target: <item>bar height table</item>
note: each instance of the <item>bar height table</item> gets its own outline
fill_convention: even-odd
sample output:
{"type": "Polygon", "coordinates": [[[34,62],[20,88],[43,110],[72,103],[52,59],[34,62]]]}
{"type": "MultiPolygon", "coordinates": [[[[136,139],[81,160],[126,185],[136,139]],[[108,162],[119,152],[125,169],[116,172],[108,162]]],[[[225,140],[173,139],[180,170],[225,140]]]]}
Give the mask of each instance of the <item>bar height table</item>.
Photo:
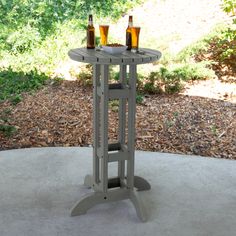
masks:
{"type": "Polygon", "coordinates": [[[85,176],[84,184],[89,187],[93,188],[94,192],[87,195],[76,203],[71,212],[71,216],[85,214],[89,209],[97,204],[127,199],[130,199],[134,206],[137,214],[141,221],[145,222],[147,218],[144,207],[140,199],[137,191],[148,190],[152,187],[144,178],[138,176],[134,176],[134,159],[135,137],[136,92],[137,68],[138,64],[150,63],[159,60],[161,56],[160,52],[156,50],[142,48],[140,54],[134,53],[127,51],[121,54],[109,54],[105,52],[84,48],[77,48],[69,51],[68,54],[71,59],[80,62],[89,63],[93,65],[93,174],[85,176]],[[113,99],[119,99],[118,141],[114,143],[108,143],[108,102],[113,99]],[[120,65],[119,83],[109,83],[109,65],[120,65]],[[118,162],[117,176],[113,178],[108,177],[109,162],[118,162]],[[129,67],[129,72],[126,68],[129,67]]]}

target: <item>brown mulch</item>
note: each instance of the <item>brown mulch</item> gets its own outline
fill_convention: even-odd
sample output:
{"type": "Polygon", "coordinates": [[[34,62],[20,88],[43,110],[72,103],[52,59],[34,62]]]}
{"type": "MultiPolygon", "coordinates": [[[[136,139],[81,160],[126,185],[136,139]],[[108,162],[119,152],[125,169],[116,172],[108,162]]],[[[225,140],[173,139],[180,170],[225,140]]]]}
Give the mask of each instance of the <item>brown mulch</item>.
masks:
{"type": "MultiPolygon", "coordinates": [[[[143,150],[200,155],[232,159],[236,159],[236,104],[228,101],[183,95],[153,95],[145,98],[144,103],[137,106],[136,139],[136,149],[143,150]]],[[[11,110],[6,124],[17,127],[17,131],[12,137],[6,137],[0,131],[0,150],[31,147],[62,146],[87,146],[91,145],[92,139],[92,88],[82,88],[76,81],[65,81],[59,85],[49,85],[32,95],[26,94],[21,102],[15,106],[10,105],[9,102],[2,103],[0,107],[0,114],[3,114],[6,110],[11,110]]],[[[117,139],[117,123],[118,121],[117,112],[111,109],[109,115],[109,135],[111,141],[117,139]]]]}

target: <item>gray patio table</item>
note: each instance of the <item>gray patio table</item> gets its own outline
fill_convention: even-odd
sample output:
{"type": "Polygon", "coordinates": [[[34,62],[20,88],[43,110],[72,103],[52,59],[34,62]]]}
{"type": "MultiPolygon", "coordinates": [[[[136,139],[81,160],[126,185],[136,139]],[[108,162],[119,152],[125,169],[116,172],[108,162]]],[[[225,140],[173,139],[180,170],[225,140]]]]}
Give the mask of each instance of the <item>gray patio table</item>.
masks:
{"type": "Polygon", "coordinates": [[[89,187],[93,188],[94,191],[85,196],[75,204],[71,211],[71,216],[85,214],[89,209],[97,204],[127,199],[130,199],[134,206],[137,214],[141,221],[147,221],[147,216],[144,207],[137,191],[148,190],[152,187],[144,178],[138,176],[134,176],[135,132],[136,96],[137,66],[139,64],[150,63],[159,60],[161,56],[160,51],[143,48],[139,49],[141,53],[134,53],[127,51],[121,54],[109,54],[103,51],[83,48],[69,50],[68,54],[71,59],[80,62],[89,63],[93,65],[93,174],[85,176],[84,184],[89,187]],[[119,106],[118,137],[116,143],[109,143],[108,132],[108,101],[114,99],[119,99],[119,106]],[[109,65],[119,65],[120,72],[119,75],[119,81],[116,83],[109,83],[109,65]],[[117,162],[117,175],[113,178],[108,177],[109,162],[117,162]]]}

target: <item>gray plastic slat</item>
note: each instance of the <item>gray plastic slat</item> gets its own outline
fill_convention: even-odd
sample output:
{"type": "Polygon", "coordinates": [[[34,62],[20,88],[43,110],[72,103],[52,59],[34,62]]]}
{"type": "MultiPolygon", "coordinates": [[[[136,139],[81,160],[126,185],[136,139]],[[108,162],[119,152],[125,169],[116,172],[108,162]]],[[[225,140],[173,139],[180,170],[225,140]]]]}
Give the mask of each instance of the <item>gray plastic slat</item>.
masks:
{"type": "Polygon", "coordinates": [[[116,152],[112,153],[114,152],[109,152],[108,155],[108,161],[110,162],[114,162],[122,160],[127,160],[128,158],[128,152],[118,151],[119,152],[116,152]]]}
{"type": "Polygon", "coordinates": [[[81,55],[77,53],[75,53],[77,52],[73,49],[69,51],[68,54],[71,59],[77,61],[84,61],[84,57],[81,55]]]}
{"type": "MultiPolygon", "coordinates": [[[[153,62],[153,61],[157,60],[158,57],[156,56],[158,55],[157,52],[151,52],[145,49],[146,48],[141,48],[140,51],[143,52],[144,52],[143,58],[145,55],[150,58],[149,62],[153,62]]],[[[137,55],[142,55],[140,54],[139,54],[137,55]]]]}
{"type": "Polygon", "coordinates": [[[101,58],[105,58],[109,60],[109,62],[107,63],[112,64],[121,64],[122,62],[122,57],[117,56],[117,55],[112,54],[114,55],[112,55],[101,50],[102,51],[97,51],[97,55],[101,56],[101,58]]]}
{"type": "Polygon", "coordinates": [[[129,64],[133,63],[132,56],[128,54],[127,55],[128,51],[126,51],[121,54],[116,55],[122,58],[122,62],[125,64],[129,64]]]}
{"type": "Polygon", "coordinates": [[[145,53],[143,55],[139,54],[138,55],[142,56],[143,63],[147,63],[152,61],[153,60],[152,56],[143,51],[142,50],[140,51],[145,53]]]}
{"type": "Polygon", "coordinates": [[[140,54],[136,53],[128,52],[131,53],[132,57],[135,57],[134,62],[140,63],[139,62],[145,63],[150,62],[154,59],[153,58],[152,55],[147,54],[146,52],[140,49],[140,51],[144,52],[144,54],[140,54]]]}
{"type": "Polygon", "coordinates": [[[139,64],[137,63],[142,63],[143,59],[142,61],[142,57],[141,57],[137,54],[133,53],[129,51],[125,51],[123,54],[126,56],[129,56],[131,58],[132,62],[132,63],[139,64]]]}
{"type": "Polygon", "coordinates": [[[109,99],[117,99],[128,98],[128,95],[129,89],[127,88],[123,89],[109,89],[109,99]]]}
{"type": "Polygon", "coordinates": [[[98,58],[96,54],[96,51],[92,49],[82,48],[81,49],[80,47],[79,52],[84,58],[84,62],[90,63],[97,62],[98,62],[98,58]]]}
{"type": "Polygon", "coordinates": [[[159,59],[160,59],[161,55],[160,51],[150,49],[142,48],[140,48],[140,51],[145,53],[143,54],[134,53],[130,51],[126,51],[121,54],[110,54],[106,52],[102,51],[97,51],[96,49],[78,48],[77,49],[73,49],[68,52],[68,56],[69,55],[71,59],[82,62],[96,64],[123,64],[127,65],[132,64],[139,64],[150,63],[159,59]]]}
{"type": "Polygon", "coordinates": [[[143,51],[144,51],[150,55],[153,55],[155,60],[156,60],[160,59],[161,55],[162,55],[160,51],[150,49],[144,48],[143,51]]]}
{"type": "Polygon", "coordinates": [[[121,83],[112,83],[114,84],[109,84],[109,89],[122,89],[123,87],[121,83]]]}
{"type": "Polygon", "coordinates": [[[111,143],[109,144],[108,145],[108,151],[116,151],[121,150],[121,144],[119,143],[111,143]]]}

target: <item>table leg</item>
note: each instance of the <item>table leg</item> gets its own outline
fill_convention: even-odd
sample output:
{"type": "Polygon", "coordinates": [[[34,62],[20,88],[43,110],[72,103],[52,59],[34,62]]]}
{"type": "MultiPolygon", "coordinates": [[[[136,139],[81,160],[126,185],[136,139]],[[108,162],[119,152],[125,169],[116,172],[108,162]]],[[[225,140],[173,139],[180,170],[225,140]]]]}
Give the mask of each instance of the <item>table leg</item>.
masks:
{"type": "MultiPolygon", "coordinates": [[[[121,147],[125,145],[126,127],[126,99],[124,98],[120,98],[119,101],[119,128],[118,139],[121,146],[121,147]]],[[[120,65],[120,76],[119,81],[122,85],[124,87],[126,86],[127,80],[127,66],[125,65],[120,65]]],[[[123,180],[124,182],[125,174],[125,162],[124,160],[120,160],[119,162],[118,160],[118,176],[122,182],[123,180]]]]}
{"type": "MultiPolygon", "coordinates": [[[[100,65],[93,65],[93,180],[94,184],[98,184],[100,182],[99,175],[99,166],[100,168],[99,158],[97,155],[98,148],[99,144],[99,136],[100,138],[99,129],[99,109],[100,99],[97,93],[97,89],[100,85],[100,65]]],[[[90,179],[87,177],[87,180],[85,177],[85,185],[90,185],[88,186],[92,187],[91,182],[86,182],[90,179]]]]}
{"type": "Polygon", "coordinates": [[[130,90],[128,100],[128,146],[129,158],[127,162],[127,185],[129,189],[133,189],[134,185],[134,158],[135,138],[135,122],[136,102],[136,90],[137,70],[137,66],[135,65],[130,65],[129,78],[129,86],[130,90]]]}
{"type": "Polygon", "coordinates": [[[148,182],[148,181],[143,178],[138,176],[134,176],[134,160],[135,140],[135,124],[136,104],[136,91],[137,71],[137,66],[135,65],[130,65],[130,73],[129,80],[130,94],[128,104],[128,145],[129,155],[130,159],[128,160],[127,171],[127,180],[128,186],[132,189],[133,187],[137,188],[138,191],[150,190],[151,186],[148,182]]]}
{"type": "Polygon", "coordinates": [[[108,184],[108,103],[109,99],[108,96],[109,82],[108,84],[109,76],[109,66],[107,65],[101,65],[101,99],[100,108],[101,112],[100,115],[100,119],[101,125],[100,123],[101,129],[101,141],[100,145],[101,147],[101,158],[100,156],[101,161],[101,165],[100,169],[101,173],[101,177],[100,181],[101,189],[104,193],[107,192],[108,184]]]}

